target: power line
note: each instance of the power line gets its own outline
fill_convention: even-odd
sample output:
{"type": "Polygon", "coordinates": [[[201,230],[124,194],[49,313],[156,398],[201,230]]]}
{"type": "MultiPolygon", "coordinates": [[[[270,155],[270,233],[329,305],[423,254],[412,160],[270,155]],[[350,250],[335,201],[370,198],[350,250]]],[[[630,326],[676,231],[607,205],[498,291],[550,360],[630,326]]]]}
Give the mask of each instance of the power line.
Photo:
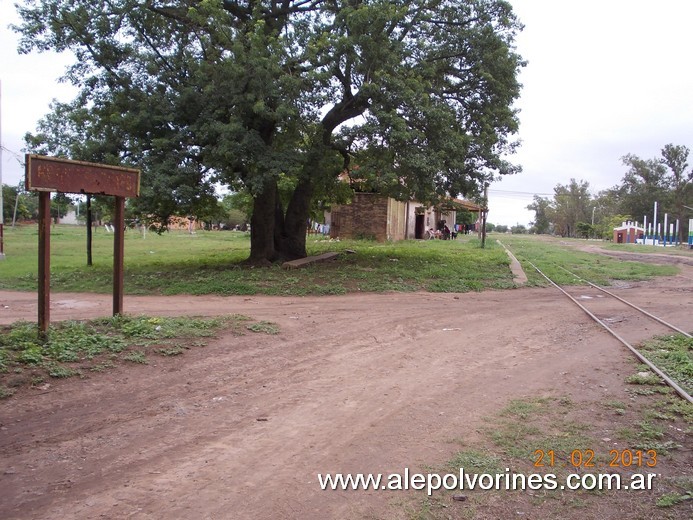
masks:
{"type": "Polygon", "coordinates": [[[4,151],[10,153],[20,164],[20,165],[24,166],[24,158],[18,153],[0,144],[0,148],[4,151]]]}
{"type": "Polygon", "coordinates": [[[552,196],[555,194],[553,193],[527,192],[521,191],[507,190],[489,189],[489,193],[501,193],[517,195],[524,195],[535,196],[533,195],[542,196],[552,196]]]}

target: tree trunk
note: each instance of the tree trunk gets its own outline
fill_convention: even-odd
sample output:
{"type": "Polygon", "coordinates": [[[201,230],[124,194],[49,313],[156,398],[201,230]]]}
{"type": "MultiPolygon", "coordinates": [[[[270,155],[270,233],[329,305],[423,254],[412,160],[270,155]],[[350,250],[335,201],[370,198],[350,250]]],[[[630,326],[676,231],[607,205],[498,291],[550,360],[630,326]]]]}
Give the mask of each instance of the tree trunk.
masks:
{"type": "Polygon", "coordinates": [[[289,203],[284,221],[284,228],[277,236],[278,248],[282,257],[289,260],[307,257],[306,244],[306,235],[312,197],[313,191],[313,183],[309,180],[301,180],[296,187],[289,203]]]}
{"type": "Polygon", "coordinates": [[[275,228],[275,213],[277,198],[277,188],[276,181],[272,180],[266,183],[262,192],[254,196],[253,201],[253,211],[251,219],[251,245],[250,256],[247,261],[248,264],[262,266],[269,265],[277,259],[278,255],[275,246],[274,236],[275,228]]]}

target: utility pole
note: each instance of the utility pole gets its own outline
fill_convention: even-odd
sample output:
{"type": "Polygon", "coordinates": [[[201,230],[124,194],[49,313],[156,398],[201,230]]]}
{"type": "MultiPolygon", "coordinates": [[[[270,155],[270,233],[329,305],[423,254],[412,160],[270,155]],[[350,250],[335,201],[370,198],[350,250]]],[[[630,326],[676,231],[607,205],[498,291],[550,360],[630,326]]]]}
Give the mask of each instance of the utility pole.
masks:
{"type": "Polygon", "coordinates": [[[0,79],[0,260],[5,259],[4,248],[4,209],[2,171],[3,161],[3,157],[2,153],[3,149],[2,142],[2,84],[0,79]]]}
{"type": "Polygon", "coordinates": [[[486,225],[488,210],[488,192],[489,184],[487,181],[484,188],[483,213],[481,225],[482,229],[481,230],[481,248],[485,248],[486,232],[486,225]]]}
{"type": "Polygon", "coordinates": [[[15,198],[15,202],[13,214],[12,224],[12,228],[14,229],[16,222],[18,206],[18,204],[21,192],[23,185],[22,181],[20,181],[17,186],[17,190],[15,198]]]}
{"type": "Polygon", "coordinates": [[[86,221],[87,243],[87,265],[92,267],[92,205],[91,194],[87,194],[86,211],[86,221]]]}

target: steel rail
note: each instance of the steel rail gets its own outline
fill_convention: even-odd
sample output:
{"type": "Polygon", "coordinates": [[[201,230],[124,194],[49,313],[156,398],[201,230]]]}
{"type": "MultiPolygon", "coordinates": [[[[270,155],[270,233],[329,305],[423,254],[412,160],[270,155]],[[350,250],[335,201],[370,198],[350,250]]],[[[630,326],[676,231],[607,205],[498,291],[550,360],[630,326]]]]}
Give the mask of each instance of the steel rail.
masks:
{"type": "Polygon", "coordinates": [[[575,277],[577,279],[615,298],[625,304],[635,309],[651,318],[685,336],[689,338],[693,337],[688,333],[658,317],[639,307],[611,292],[585,279],[584,279],[561,266],[556,266],[575,277]]]}
{"type": "Polygon", "coordinates": [[[552,285],[558,289],[569,298],[594,320],[609,332],[613,336],[629,349],[634,355],[660,377],[682,397],[693,405],[693,398],[689,394],[667,375],[651,362],[629,343],[590,311],[567,292],[553,281],[534,265],[531,261],[527,260],[530,265],[552,285]]]}

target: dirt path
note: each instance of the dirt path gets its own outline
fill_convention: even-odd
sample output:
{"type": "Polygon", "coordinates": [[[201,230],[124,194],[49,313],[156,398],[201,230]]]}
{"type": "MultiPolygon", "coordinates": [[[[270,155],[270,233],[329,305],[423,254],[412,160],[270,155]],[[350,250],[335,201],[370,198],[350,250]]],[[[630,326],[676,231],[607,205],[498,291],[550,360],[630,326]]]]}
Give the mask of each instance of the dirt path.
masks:
{"type": "MultiPolygon", "coordinates": [[[[538,395],[568,395],[579,404],[613,394],[625,399],[623,378],[633,370],[626,351],[553,289],[521,289],[509,291],[456,294],[397,294],[291,298],[257,297],[125,297],[126,313],[157,315],[213,315],[239,313],[279,324],[280,336],[225,336],[206,347],[155,364],[117,369],[90,379],[58,381],[47,391],[31,390],[0,402],[0,519],[162,518],[255,519],[401,518],[398,492],[320,491],[317,473],[425,471],[425,467],[445,463],[462,445],[474,443],[483,419],[514,398],[538,395]]],[[[693,278],[679,277],[624,285],[614,291],[687,330],[693,330],[693,278]]],[[[54,294],[53,320],[109,315],[111,299],[108,295],[54,294]]],[[[35,318],[36,303],[34,294],[0,292],[0,323],[35,318]]],[[[653,335],[651,325],[617,321],[617,331],[633,342],[653,335]]]]}

